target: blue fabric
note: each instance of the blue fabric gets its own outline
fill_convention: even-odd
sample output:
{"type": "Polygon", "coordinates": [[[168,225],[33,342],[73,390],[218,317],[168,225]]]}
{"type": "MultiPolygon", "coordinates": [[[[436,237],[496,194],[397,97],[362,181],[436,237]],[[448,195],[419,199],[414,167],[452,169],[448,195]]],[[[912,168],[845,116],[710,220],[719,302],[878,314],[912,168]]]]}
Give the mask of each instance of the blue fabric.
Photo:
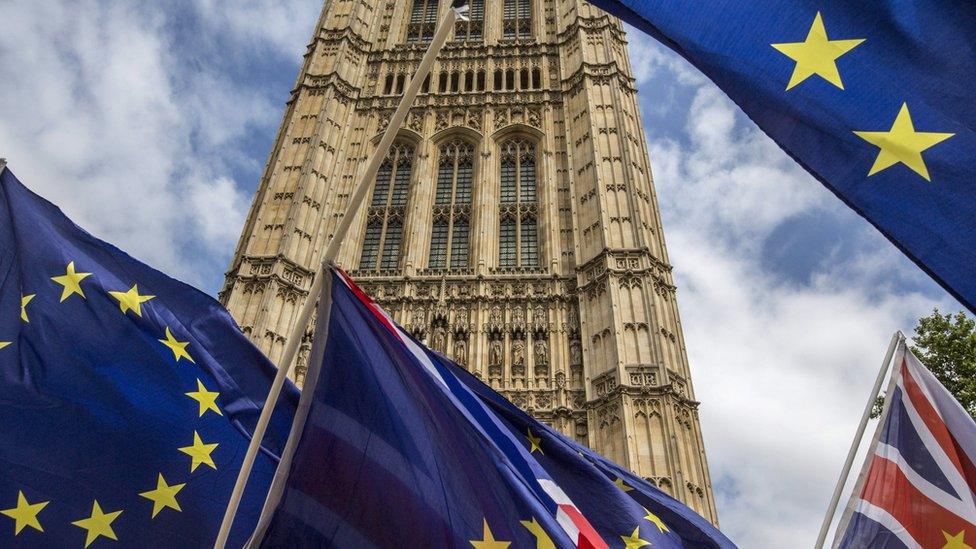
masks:
{"type": "Polygon", "coordinates": [[[760,128],[829,189],[872,224],[970,310],[976,311],[976,164],[976,105],[971,86],[976,77],[976,4],[968,0],[854,0],[827,3],[809,0],[787,0],[690,2],[686,0],[595,0],[591,2],[651,35],[687,59],[726,92],[760,128]],[[903,104],[907,106],[916,131],[956,134],[922,152],[931,182],[901,163],[868,175],[881,149],[856,135],[855,131],[889,131],[903,104]],[[771,45],[804,42],[819,10],[828,40],[865,40],[835,60],[843,89],[815,74],[787,91],[796,62],[771,45]]]}
{"type": "Polygon", "coordinates": [[[660,547],[732,547],[731,543],[700,516],[631,475],[625,479],[640,491],[624,493],[607,474],[612,465],[527,416],[445,358],[421,347],[427,366],[406,345],[415,342],[403,330],[389,325],[334,274],[319,311],[320,325],[306,389],[300,409],[308,405],[307,420],[300,431],[296,430],[291,467],[280,472],[269,503],[267,527],[260,538],[263,547],[465,547],[483,539],[486,522],[495,540],[512,542],[512,547],[536,546],[537,539],[521,521],[536,520],[557,548],[578,546],[555,521],[556,504],[539,489],[540,481],[558,483],[610,547],[620,547],[637,530],[640,538],[660,547]],[[646,519],[642,506],[658,510],[671,531],[665,533],[646,519]],[[528,428],[542,436],[547,456],[532,451],[524,431],[528,428]],[[274,497],[280,483],[280,499],[274,497]]]}
{"type": "Polygon", "coordinates": [[[513,432],[526,441],[528,432],[541,439],[539,443],[540,451],[532,453],[539,462],[565,490],[606,539],[615,538],[614,533],[622,532],[633,525],[635,519],[646,516],[645,508],[660,518],[669,531],[664,532],[641,526],[642,539],[652,542],[654,546],[697,547],[736,547],[718,529],[694,511],[628,470],[603,457],[549,426],[538,421],[506,399],[458,365],[439,356],[441,362],[450,366],[457,377],[480,396],[513,432]],[[624,492],[614,482],[618,479],[631,490],[624,492]]]}
{"type": "MultiPolygon", "coordinates": [[[[211,547],[257,417],[276,369],[244,336],[226,311],[212,298],[145,265],[78,228],[53,205],[30,192],[6,169],[0,175],[0,342],[12,342],[0,351],[0,511],[16,508],[20,491],[29,503],[50,502],[36,515],[43,532],[27,525],[15,536],[15,520],[0,513],[0,547],[84,546],[88,531],[71,523],[91,517],[95,500],[104,513],[123,511],[110,523],[118,543],[103,535],[92,540],[92,547],[211,547]],[[181,511],[164,506],[153,519],[153,501],[139,494],[155,490],[161,473],[167,485],[186,484],[175,496],[181,511]],[[191,456],[178,450],[194,444],[194,431],[204,444],[219,444],[210,455],[217,469],[202,463],[191,473],[191,456]],[[63,286],[51,279],[65,274],[70,261],[79,273],[92,273],[78,283],[83,295],[73,294],[61,301],[63,286]],[[135,284],[139,295],[156,297],[125,313],[109,291],[128,292],[135,284]],[[200,404],[185,393],[198,391],[198,380],[207,390],[220,393],[215,403],[222,415],[208,409],[200,416],[200,404]],[[166,327],[176,341],[189,343],[185,349],[194,362],[176,356],[164,343],[166,327]],[[21,318],[22,296],[34,294],[25,309],[29,323],[21,318]]],[[[288,384],[270,426],[230,540],[230,546],[241,546],[254,526],[297,405],[297,389],[288,384]]]]}

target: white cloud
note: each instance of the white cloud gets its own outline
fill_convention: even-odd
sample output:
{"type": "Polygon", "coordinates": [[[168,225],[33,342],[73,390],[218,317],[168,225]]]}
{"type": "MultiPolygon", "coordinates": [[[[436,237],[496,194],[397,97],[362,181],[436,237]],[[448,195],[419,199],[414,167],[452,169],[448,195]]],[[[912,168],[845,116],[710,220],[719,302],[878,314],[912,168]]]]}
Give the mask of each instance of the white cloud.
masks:
{"type": "MultiPolygon", "coordinates": [[[[679,288],[678,300],[701,413],[704,435],[723,531],[744,547],[788,547],[812,545],[841,465],[891,334],[897,329],[907,330],[934,306],[957,307],[891,245],[800,168],[770,141],[712,84],[688,77],[688,65],[660,46],[632,36],[632,58],[641,60],[641,87],[664,81],[693,96],[682,126],[669,139],[650,134],[650,153],[670,252],[679,288]],[[842,247],[849,255],[840,254],[841,241],[815,265],[804,283],[781,273],[790,266],[771,264],[764,256],[764,243],[800,215],[817,217],[825,231],[832,225],[844,226],[843,237],[859,245],[842,247]],[[905,278],[928,290],[925,294],[904,287],[905,278]]],[[[794,250],[790,256],[800,258],[808,250],[794,250]]],[[[641,105],[653,113],[655,105],[641,105]]]]}
{"type": "MultiPolygon", "coordinates": [[[[201,276],[216,263],[226,264],[249,203],[231,177],[235,166],[255,166],[264,160],[250,157],[243,140],[251,130],[272,134],[281,109],[256,82],[238,82],[215,70],[216,61],[199,64],[197,57],[216,57],[235,50],[183,51],[175,30],[181,23],[178,13],[164,13],[151,4],[84,1],[69,3],[46,1],[15,3],[4,7],[7,24],[0,38],[0,69],[6,78],[0,90],[0,147],[12,170],[29,186],[60,206],[82,226],[165,271],[191,283],[213,287],[217,282],[201,276]]],[[[253,47],[302,49],[293,43],[307,41],[307,29],[290,42],[269,25],[268,34],[260,37],[260,22],[242,30],[238,26],[218,29],[225,45],[246,43],[253,47]]],[[[216,25],[253,16],[273,23],[266,13],[250,11],[254,3],[246,6],[223,5],[219,11],[225,19],[211,22],[216,25]]],[[[218,28],[207,28],[199,32],[217,36],[218,28]]],[[[277,1],[278,12],[294,13],[277,1]]],[[[256,182],[248,181],[239,186],[251,187],[256,182]]]]}

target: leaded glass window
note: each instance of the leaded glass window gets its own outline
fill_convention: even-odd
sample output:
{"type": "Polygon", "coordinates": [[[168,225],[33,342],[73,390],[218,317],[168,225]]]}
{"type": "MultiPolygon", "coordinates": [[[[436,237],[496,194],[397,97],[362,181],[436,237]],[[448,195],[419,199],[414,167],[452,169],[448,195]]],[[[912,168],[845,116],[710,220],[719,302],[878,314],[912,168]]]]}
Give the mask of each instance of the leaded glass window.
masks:
{"type": "Polygon", "coordinates": [[[474,164],[474,146],[460,139],[455,139],[440,147],[439,154],[437,184],[435,194],[434,222],[429,253],[428,268],[441,269],[448,266],[452,269],[467,268],[469,263],[469,222],[474,164]]]}
{"type": "Polygon", "coordinates": [[[503,13],[503,34],[505,38],[529,38],[532,34],[532,20],[531,16],[532,10],[531,0],[504,0],[503,13]]]}
{"type": "Polygon", "coordinates": [[[404,143],[394,143],[378,171],[367,215],[367,222],[359,264],[360,270],[394,269],[398,268],[403,236],[403,227],[412,174],[413,147],[404,143]]]}
{"type": "Polygon", "coordinates": [[[410,18],[407,30],[406,42],[423,42],[430,41],[433,37],[437,21],[438,4],[438,0],[414,0],[411,11],[410,18]]]}
{"type": "Polygon", "coordinates": [[[484,0],[471,0],[469,4],[468,21],[457,21],[455,29],[455,39],[459,41],[481,41],[483,36],[484,22],[484,0]]]}
{"type": "Polygon", "coordinates": [[[540,262],[537,223],[538,201],[536,162],[536,146],[531,142],[520,137],[504,142],[501,147],[500,172],[500,202],[499,267],[538,267],[540,262]]]}

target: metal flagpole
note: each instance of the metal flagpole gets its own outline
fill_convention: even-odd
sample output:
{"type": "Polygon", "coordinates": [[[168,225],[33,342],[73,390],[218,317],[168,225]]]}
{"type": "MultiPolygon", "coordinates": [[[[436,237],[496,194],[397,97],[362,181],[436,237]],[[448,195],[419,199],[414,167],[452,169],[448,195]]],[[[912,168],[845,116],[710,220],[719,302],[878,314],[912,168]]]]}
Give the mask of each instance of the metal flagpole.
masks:
{"type": "Polygon", "coordinates": [[[306,300],[286,344],[278,370],[256,426],[224,516],[214,549],[224,549],[250,473],[273,410],[292,364],[321,292],[327,267],[336,257],[347,233],[375,177],[414,101],[438,54],[444,45],[460,14],[467,10],[466,2],[455,1],[454,5],[440,23],[425,53],[365,170],[359,180],[339,224],[322,257],[322,261],[315,274],[306,300]]]}
{"type": "Polygon", "coordinates": [[[896,350],[905,340],[904,336],[899,330],[892,337],[882,365],[870,394],[841,473],[830,501],[827,512],[821,527],[815,547],[817,549],[822,549],[824,543],[837,508],[843,489],[846,484],[871,413],[885,377],[889,370],[891,361],[896,350]]]}

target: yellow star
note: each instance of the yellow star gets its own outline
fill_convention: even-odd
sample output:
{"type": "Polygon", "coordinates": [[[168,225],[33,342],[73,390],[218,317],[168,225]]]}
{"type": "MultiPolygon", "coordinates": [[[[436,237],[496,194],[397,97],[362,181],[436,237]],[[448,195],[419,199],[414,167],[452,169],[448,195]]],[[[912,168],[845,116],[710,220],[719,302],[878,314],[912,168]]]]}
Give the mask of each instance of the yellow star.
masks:
{"type": "Polygon", "coordinates": [[[953,133],[917,132],[914,127],[907,104],[904,102],[890,130],[886,132],[875,132],[857,131],[853,133],[881,149],[868,174],[870,176],[898,163],[902,163],[923,177],[926,181],[931,181],[928,171],[921,154],[925,150],[953,136],[953,133]]]}
{"type": "Polygon", "coordinates": [[[651,545],[651,543],[647,541],[640,538],[639,529],[639,525],[633,532],[630,536],[620,536],[625,544],[625,549],[638,549],[644,546],[651,545]]]}
{"type": "Polygon", "coordinates": [[[486,520],[484,520],[483,531],[483,538],[480,540],[469,540],[472,545],[477,549],[507,549],[511,544],[511,542],[505,541],[499,541],[495,540],[486,520]]]}
{"type": "MultiPolygon", "coordinates": [[[[179,342],[172,334],[168,326],[165,329],[165,335],[166,339],[162,339],[158,340],[173,352],[175,360],[179,362],[181,358],[185,358],[192,363],[196,363],[194,360],[186,350],[186,348],[189,344],[189,342],[179,342]]],[[[149,296],[150,299],[153,296],[149,296]]]]}
{"type": "Polygon", "coordinates": [[[614,482],[615,485],[619,488],[625,492],[628,492],[633,490],[633,488],[626,484],[625,483],[622,478],[618,477],[614,482]]]}
{"type": "Polygon", "coordinates": [[[119,301],[120,308],[123,314],[130,310],[134,311],[136,315],[141,317],[141,304],[154,298],[154,295],[140,295],[138,292],[138,286],[135,285],[126,292],[110,291],[109,294],[119,301]]]}
{"type": "Polygon", "coordinates": [[[959,533],[953,536],[943,530],[942,533],[946,541],[946,542],[942,549],[972,549],[971,546],[965,543],[965,530],[960,531],[959,533]]]}
{"type": "Polygon", "coordinates": [[[214,392],[208,391],[199,379],[197,379],[197,386],[198,390],[194,392],[188,392],[184,394],[197,401],[199,405],[199,417],[202,417],[207,410],[211,410],[222,416],[222,413],[216,404],[216,400],[219,396],[219,392],[214,392]]]}
{"type": "Polygon", "coordinates": [[[530,521],[524,520],[519,522],[536,537],[536,549],[555,549],[555,546],[552,540],[539,522],[533,517],[530,521]]]}
{"type": "Polygon", "coordinates": [[[669,532],[669,529],[659,517],[647,509],[645,507],[644,510],[647,514],[644,518],[649,521],[653,523],[658,528],[661,533],[665,533],[669,532]]]}
{"type": "Polygon", "coordinates": [[[26,308],[29,302],[35,298],[37,294],[30,294],[26,295],[22,295],[21,306],[21,317],[23,321],[29,323],[29,319],[27,313],[26,308]]]}
{"type": "Polygon", "coordinates": [[[530,454],[537,450],[541,453],[544,454],[540,446],[541,438],[532,434],[531,429],[527,429],[527,438],[530,443],[530,454]]]}
{"type": "Polygon", "coordinates": [[[194,443],[190,446],[179,448],[180,451],[192,457],[191,468],[192,473],[200,464],[205,464],[216,470],[216,465],[210,455],[218,445],[218,443],[208,444],[204,444],[198,433],[194,430],[194,443]]]}
{"type": "Polygon", "coordinates": [[[121,510],[104,514],[96,499],[94,502],[91,517],[72,522],[72,524],[87,531],[85,547],[87,548],[91,543],[99,537],[103,536],[117,541],[118,539],[111,525],[112,523],[123,511],[121,510]]]}
{"type": "Polygon", "coordinates": [[[0,341],[0,350],[1,350],[12,344],[12,342],[2,341],[0,341]]]}
{"type": "Polygon", "coordinates": [[[63,286],[60,302],[62,303],[72,295],[77,294],[83,298],[87,298],[80,286],[80,282],[93,273],[76,272],[73,261],[68,263],[65,275],[57,276],[50,278],[55,282],[63,286]]]}
{"type": "Polygon", "coordinates": [[[163,509],[168,507],[180,512],[182,511],[175,497],[178,492],[183,489],[186,483],[171,485],[167,484],[161,473],[158,476],[156,489],[140,493],[139,495],[152,501],[153,503],[152,518],[155,518],[158,513],[163,509]]]}
{"type": "Polygon", "coordinates": [[[836,63],[837,59],[863,42],[865,39],[829,40],[823,22],[820,12],[818,12],[804,42],[770,44],[772,47],[794,60],[796,64],[786,89],[789,90],[815,74],[839,88],[844,89],[836,63]]]}
{"type": "Polygon", "coordinates": [[[24,528],[29,526],[41,532],[44,532],[37,517],[38,513],[48,505],[48,501],[31,504],[29,504],[22,491],[18,491],[17,505],[13,508],[0,511],[0,513],[15,520],[15,535],[19,535],[24,528]]]}

